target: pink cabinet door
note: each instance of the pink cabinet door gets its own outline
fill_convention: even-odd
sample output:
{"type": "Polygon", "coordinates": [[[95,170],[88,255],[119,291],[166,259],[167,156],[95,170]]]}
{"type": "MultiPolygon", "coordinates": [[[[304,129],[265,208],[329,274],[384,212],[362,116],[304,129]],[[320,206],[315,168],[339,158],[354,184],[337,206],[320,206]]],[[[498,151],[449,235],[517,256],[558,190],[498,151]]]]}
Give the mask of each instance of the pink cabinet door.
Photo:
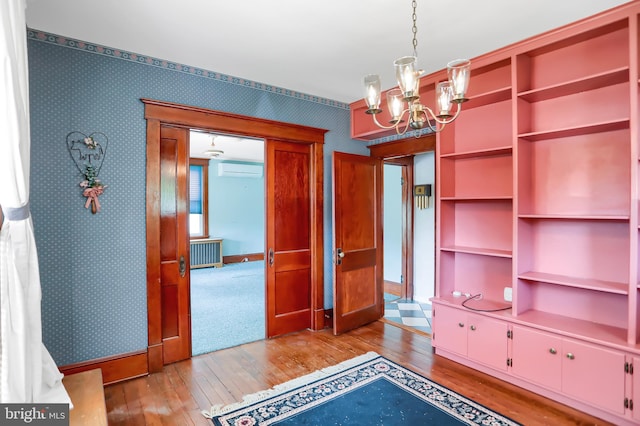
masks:
{"type": "Polygon", "coordinates": [[[467,356],[467,334],[466,313],[459,310],[438,305],[434,305],[434,337],[433,342],[435,347],[467,356]]]}
{"type": "Polygon", "coordinates": [[[473,314],[467,314],[467,343],[468,357],[474,360],[499,370],[507,371],[508,345],[507,334],[508,328],[505,322],[473,314]]]}
{"type": "Polygon", "coordinates": [[[535,330],[513,325],[513,332],[512,357],[512,373],[516,376],[554,390],[560,390],[562,377],[562,339],[553,335],[535,330]]]}
{"type": "Polygon", "coordinates": [[[625,371],[624,370],[625,358],[624,354],[590,344],[579,342],[569,339],[564,339],[562,350],[563,361],[562,368],[562,391],[566,394],[580,399],[585,402],[611,411],[620,414],[624,414],[625,371]]]}

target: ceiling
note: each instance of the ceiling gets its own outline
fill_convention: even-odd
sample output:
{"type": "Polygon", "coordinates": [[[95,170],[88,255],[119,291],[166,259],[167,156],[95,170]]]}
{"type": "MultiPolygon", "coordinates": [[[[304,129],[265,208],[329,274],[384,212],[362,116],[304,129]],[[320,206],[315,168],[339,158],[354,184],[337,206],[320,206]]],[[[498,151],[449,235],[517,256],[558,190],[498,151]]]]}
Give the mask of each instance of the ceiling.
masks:
{"type": "Polygon", "coordinates": [[[216,135],[200,131],[190,131],[190,158],[208,158],[229,161],[264,162],[264,141],[260,139],[255,139],[243,138],[225,135],[216,135]],[[213,156],[206,152],[211,150],[220,151],[219,155],[213,156]]]}
{"type": "MultiPolygon", "coordinates": [[[[26,21],[30,28],[171,61],[337,101],[350,103],[363,97],[362,76],[371,73],[381,74],[383,90],[396,85],[392,63],[397,57],[412,54],[411,0],[324,0],[320,1],[278,0],[223,1],[219,0],[138,0],[116,1],[94,0],[27,0],[26,21]]],[[[454,1],[417,0],[419,65],[428,73],[444,68],[450,59],[471,58],[626,2],[615,0],[459,0],[454,1]]]]}

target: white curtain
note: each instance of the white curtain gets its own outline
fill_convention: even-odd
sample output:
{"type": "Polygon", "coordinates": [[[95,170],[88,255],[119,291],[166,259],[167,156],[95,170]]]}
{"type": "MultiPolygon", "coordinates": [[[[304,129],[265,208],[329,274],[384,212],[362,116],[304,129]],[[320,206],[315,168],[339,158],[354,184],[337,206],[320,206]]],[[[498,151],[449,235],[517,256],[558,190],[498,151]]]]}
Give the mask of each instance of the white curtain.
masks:
{"type": "Polygon", "coordinates": [[[41,305],[41,292],[39,270],[32,222],[29,209],[30,140],[25,9],[25,0],[0,0],[0,187],[0,204],[5,216],[0,233],[0,372],[1,386],[0,401],[4,403],[70,403],[69,397],[61,382],[62,376],[42,342],[41,305]]]}

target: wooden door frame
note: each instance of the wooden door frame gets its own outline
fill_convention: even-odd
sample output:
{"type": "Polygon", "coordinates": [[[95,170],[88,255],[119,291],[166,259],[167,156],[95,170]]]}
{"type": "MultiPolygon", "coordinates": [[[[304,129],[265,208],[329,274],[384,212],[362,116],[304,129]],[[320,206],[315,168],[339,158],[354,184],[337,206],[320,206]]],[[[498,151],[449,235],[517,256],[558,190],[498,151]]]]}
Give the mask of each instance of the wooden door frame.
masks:
{"type": "Polygon", "coordinates": [[[150,373],[161,371],[163,367],[163,356],[160,275],[160,137],[160,129],[162,125],[222,132],[242,136],[266,139],[275,139],[312,145],[311,186],[311,237],[312,249],[311,288],[311,323],[313,331],[324,328],[324,279],[323,192],[323,155],[324,135],[327,130],[217,111],[179,104],[149,99],[141,99],[145,108],[145,118],[147,122],[146,149],[146,240],[147,264],[148,368],[150,373]]]}
{"type": "MultiPolygon", "coordinates": [[[[436,150],[436,134],[429,134],[418,138],[413,138],[373,145],[368,146],[371,156],[381,159],[384,163],[402,165],[402,176],[406,185],[403,186],[402,195],[402,216],[403,220],[402,235],[402,273],[405,278],[401,288],[401,299],[413,299],[414,293],[414,279],[413,275],[414,267],[414,224],[413,191],[414,180],[413,163],[415,155],[436,150]]],[[[382,200],[383,192],[381,188],[379,196],[382,200]]]]}

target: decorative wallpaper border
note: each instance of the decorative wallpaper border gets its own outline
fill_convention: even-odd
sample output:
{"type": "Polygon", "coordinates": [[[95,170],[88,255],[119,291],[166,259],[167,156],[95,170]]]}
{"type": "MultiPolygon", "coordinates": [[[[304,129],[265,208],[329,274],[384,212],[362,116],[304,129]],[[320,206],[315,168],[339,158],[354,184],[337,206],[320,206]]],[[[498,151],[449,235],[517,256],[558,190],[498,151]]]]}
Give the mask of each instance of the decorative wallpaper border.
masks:
{"type": "Polygon", "coordinates": [[[410,131],[402,135],[398,135],[396,134],[372,140],[367,145],[375,145],[387,142],[395,141],[399,140],[408,139],[413,137],[418,138],[428,134],[433,133],[432,129],[427,128],[423,129],[410,131]]]}
{"type": "Polygon", "coordinates": [[[278,87],[199,68],[121,50],[57,35],[34,29],[27,29],[27,38],[29,39],[106,56],[127,61],[161,68],[193,75],[251,88],[329,106],[349,110],[349,104],[302,93],[278,87]]]}

